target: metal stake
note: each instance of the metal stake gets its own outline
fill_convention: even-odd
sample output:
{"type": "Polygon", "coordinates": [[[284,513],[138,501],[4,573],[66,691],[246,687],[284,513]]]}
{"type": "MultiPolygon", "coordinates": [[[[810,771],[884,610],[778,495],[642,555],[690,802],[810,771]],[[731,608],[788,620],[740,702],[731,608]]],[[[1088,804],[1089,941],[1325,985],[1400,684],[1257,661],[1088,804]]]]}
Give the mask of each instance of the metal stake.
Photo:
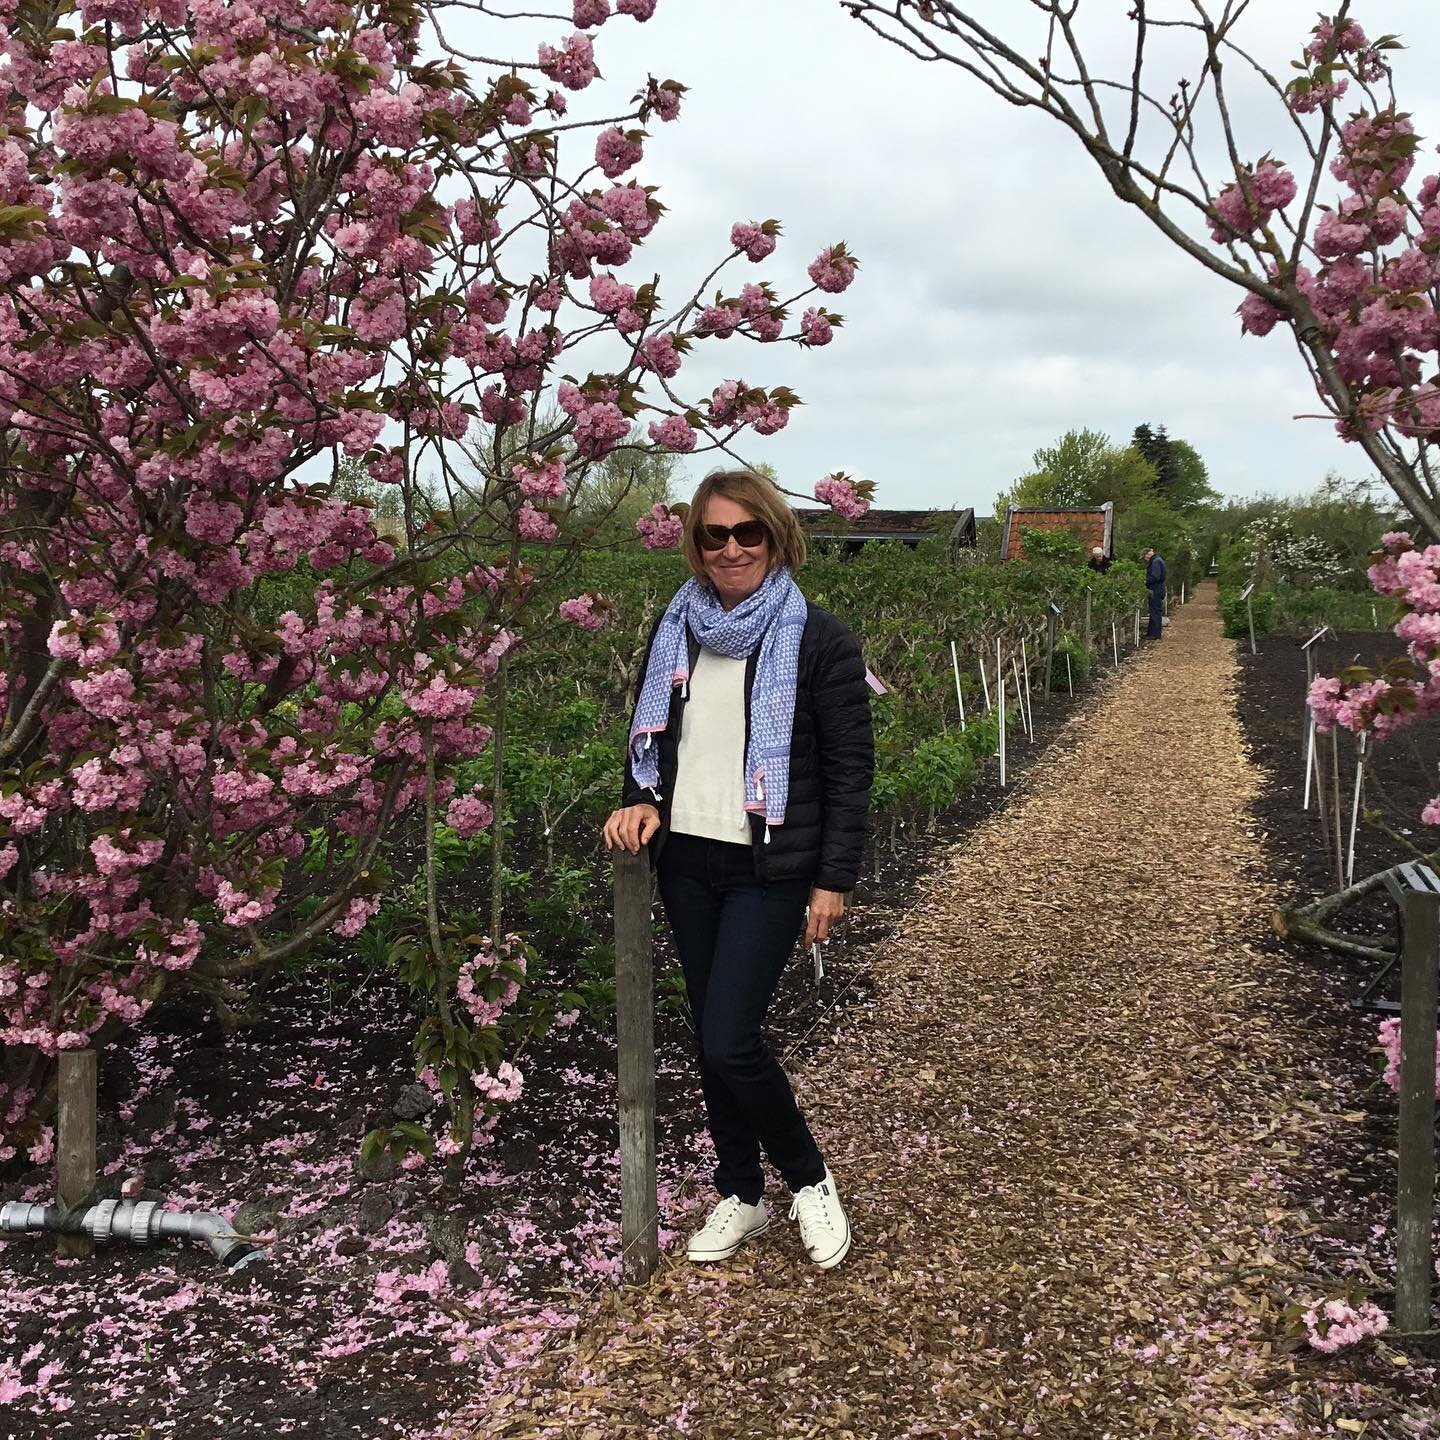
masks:
{"type": "Polygon", "coordinates": [[[1360,807],[1367,750],[1368,735],[1363,733],[1358,737],[1357,758],[1348,843],[1345,886],[1348,888],[1353,882],[1358,815],[1360,807]]]}
{"type": "Polygon", "coordinates": [[[950,645],[952,656],[952,662],[959,712],[960,724],[963,730],[966,723],[965,712],[958,661],[958,656],[955,643],[952,639],[950,645]]]}

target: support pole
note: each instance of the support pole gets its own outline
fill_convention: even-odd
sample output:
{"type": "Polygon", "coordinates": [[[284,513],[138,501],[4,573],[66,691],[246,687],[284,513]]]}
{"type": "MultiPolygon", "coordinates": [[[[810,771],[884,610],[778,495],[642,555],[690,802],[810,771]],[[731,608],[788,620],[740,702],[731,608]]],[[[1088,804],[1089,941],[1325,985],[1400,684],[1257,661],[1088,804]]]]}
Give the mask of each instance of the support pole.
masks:
{"type": "Polygon", "coordinates": [[[1362,732],[1358,738],[1356,767],[1347,850],[1345,888],[1349,888],[1353,883],[1358,815],[1360,809],[1367,752],[1368,735],[1362,732]]]}
{"type": "Polygon", "coordinates": [[[1139,649],[1141,642],[1141,609],[1137,608],[1134,617],[1134,648],[1139,649]]]}
{"type": "Polygon", "coordinates": [[[996,646],[996,694],[999,722],[998,738],[1000,769],[1000,782],[1002,789],[1006,787],[1006,714],[1003,672],[1000,650],[1000,642],[997,637],[996,646]]]}
{"type": "Polygon", "coordinates": [[[1252,655],[1258,654],[1256,644],[1253,613],[1253,605],[1251,596],[1246,594],[1247,620],[1250,646],[1252,655]]]}
{"type": "MultiPolygon", "coordinates": [[[[61,1051],[58,1066],[57,1194],[62,1205],[74,1209],[82,1208],[93,1201],[96,1185],[96,1105],[97,1063],[95,1050],[88,1049],[61,1051]]],[[[56,1238],[58,1253],[64,1256],[84,1258],[93,1256],[94,1242],[88,1234],[62,1234],[56,1238]]]]}
{"type": "Polygon", "coordinates": [[[1338,727],[1331,727],[1331,775],[1332,789],[1330,813],[1331,831],[1329,838],[1334,860],[1337,891],[1345,889],[1345,850],[1342,834],[1343,814],[1342,810],[1338,727]]]}
{"type": "Polygon", "coordinates": [[[1084,643],[1086,652],[1090,653],[1093,649],[1092,608],[1093,596],[1091,588],[1087,586],[1085,593],[1084,620],[1084,643]]]}
{"type": "Polygon", "coordinates": [[[987,715],[993,709],[988,681],[986,676],[984,656],[982,650],[977,646],[976,658],[982,684],[982,689],[987,715]]]}
{"type": "Polygon", "coordinates": [[[1399,1332],[1414,1333],[1430,1330],[1432,1289],[1432,1231],[1435,1181],[1435,1080],[1437,1013],[1437,936],[1440,932],[1440,893],[1413,890],[1405,896],[1405,928],[1402,968],[1398,1159],[1396,1321],[1399,1332]]]}
{"type": "Polygon", "coordinates": [[[960,726],[963,730],[966,723],[965,711],[958,660],[958,655],[955,642],[951,640],[950,644],[959,717],[960,726]]]}
{"type": "Polygon", "coordinates": [[[1048,613],[1047,622],[1046,650],[1044,676],[1044,695],[1047,702],[1051,691],[1053,670],[1053,664],[1058,617],[1053,610],[1048,613]]]}
{"type": "Polygon", "coordinates": [[[1112,651],[1115,668],[1118,668],[1119,664],[1118,641],[1118,623],[1112,619],[1112,651]]]}
{"type": "Polygon", "coordinates": [[[1016,657],[1012,654],[1011,661],[1012,674],[1014,679],[1017,698],[1017,703],[1022,723],[1022,727],[1027,739],[1033,739],[1033,735],[1029,727],[1020,673],[1016,657]]]}
{"type": "Polygon", "coordinates": [[[1305,768],[1304,794],[1302,808],[1308,811],[1310,799],[1310,785],[1313,753],[1316,735],[1313,711],[1309,705],[1308,696],[1315,677],[1314,659],[1310,649],[1306,648],[1304,652],[1307,675],[1304,700],[1302,702],[1305,724],[1303,730],[1302,749],[1305,768]]]}
{"type": "Polygon", "coordinates": [[[620,850],[614,854],[614,895],[619,1117],[620,1121],[622,1278],[626,1284],[641,1284],[651,1277],[658,1261],[658,1200],[656,1175],[653,953],[650,862],[644,848],[636,856],[620,850]]]}
{"type": "Polygon", "coordinates": [[[1073,685],[1073,677],[1070,652],[1067,650],[1065,654],[1067,681],[1067,688],[1069,695],[1073,697],[1074,692],[1073,685]]]}
{"type": "Polygon", "coordinates": [[[1027,727],[1029,735],[1033,739],[1034,728],[1033,717],[1033,695],[1030,676],[1028,668],[1028,657],[1025,638],[1022,633],[1021,646],[1021,656],[1024,686],[1024,703],[1027,715],[1027,727]]]}

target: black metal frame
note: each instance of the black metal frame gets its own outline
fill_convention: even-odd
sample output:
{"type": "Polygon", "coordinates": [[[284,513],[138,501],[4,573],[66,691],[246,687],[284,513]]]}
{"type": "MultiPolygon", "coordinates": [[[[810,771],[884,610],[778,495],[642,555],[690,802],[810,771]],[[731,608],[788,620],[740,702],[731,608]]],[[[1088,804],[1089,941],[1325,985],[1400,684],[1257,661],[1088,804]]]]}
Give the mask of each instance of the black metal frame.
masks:
{"type": "Polygon", "coordinates": [[[1401,1002],[1377,996],[1377,992],[1399,965],[1403,954],[1405,937],[1404,916],[1406,895],[1416,892],[1440,894],[1440,877],[1426,864],[1419,862],[1406,862],[1383,873],[1382,881],[1394,905],[1396,915],[1395,952],[1371,978],[1359,995],[1350,1002],[1351,1008],[1394,1016],[1401,1013],[1401,1002]]]}

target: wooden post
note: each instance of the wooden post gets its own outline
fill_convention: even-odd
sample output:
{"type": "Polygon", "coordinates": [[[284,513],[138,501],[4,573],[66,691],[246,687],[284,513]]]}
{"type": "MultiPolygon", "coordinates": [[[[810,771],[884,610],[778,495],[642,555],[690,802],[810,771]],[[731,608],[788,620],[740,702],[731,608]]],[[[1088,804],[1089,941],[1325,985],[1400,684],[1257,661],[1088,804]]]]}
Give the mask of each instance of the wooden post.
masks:
{"type": "Polygon", "coordinates": [[[619,1110],[621,1155],[621,1214],[622,1278],[626,1284],[641,1284],[652,1276],[658,1260],[658,1203],[656,1173],[653,948],[651,912],[651,877],[648,853],[643,848],[636,856],[620,850],[614,854],[614,898],[619,1110]]]}
{"type": "Polygon", "coordinates": [[[1054,612],[1049,611],[1047,619],[1047,632],[1046,653],[1044,675],[1044,698],[1048,704],[1052,681],[1053,663],[1058,617],[1054,612]]]}
{"type": "Polygon", "coordinates": [[[1433,1218],[1435,1178],[1435,1081],[1437,1010],[1437,916],[1440,912],[1440,895],[1428,890],[1408,892],[1405,901],[1405,929],[1402,968],[1398,1160],[1396,1325],[1400,1332],[1415,1333],[1430,1329],[1432,1285],[1431,1231],[1433,1218]]]}
{"type": "Polygon", "coordinates": [[[1087,586],[1085,593],[1084,624],[1084,641],[1086,652],[1091,653],[1093,646],[1092,617],[1092,608],[1093,594],[1091,589],[1087,586]]]}
{"type": "MultiPolygon", "coordinates": [[[[97,1064],[95,1050],[88,1049],[61,1051],[59,1056],[58,1081],[57,1193],[62,1206],[83,1207],[93,1198],[96,1186],[96,1104],[97,1064]]],[[[89,1234],[57,1236],[58,1254],[74,1257],[88,1257],[93,1254],[94,1244],[89,1234]]]]}
{"type": "Polygon", "coordinates": [[[1257,653],[1254,625],[1252,600],[1250,594],[1246,593],[1247,619],[1250,646],[1252,655],[1257,653]]]}

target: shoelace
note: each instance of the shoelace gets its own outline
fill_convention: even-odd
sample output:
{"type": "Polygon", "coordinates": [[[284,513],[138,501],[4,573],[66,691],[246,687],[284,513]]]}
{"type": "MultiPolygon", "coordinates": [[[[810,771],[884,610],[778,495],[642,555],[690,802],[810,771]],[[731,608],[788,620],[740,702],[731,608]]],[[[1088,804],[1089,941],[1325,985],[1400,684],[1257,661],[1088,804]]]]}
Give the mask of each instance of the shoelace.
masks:
{"type": "Polygon", "coordinates": [[[794,1195],[788,1218],[795,1220],[798,1214],[802,1234],[818,1226],[831,1230],[830,1217],[822,1196],[817,1187],[806,1186],[794,1195]]]}
{"type": "Polygon", "coordinates": [[[725,1196],[714,1210],[704,1226],[704,1230],[721,1229],[731,1220],[742,1203],[738,1196],[725,1196]]]}

